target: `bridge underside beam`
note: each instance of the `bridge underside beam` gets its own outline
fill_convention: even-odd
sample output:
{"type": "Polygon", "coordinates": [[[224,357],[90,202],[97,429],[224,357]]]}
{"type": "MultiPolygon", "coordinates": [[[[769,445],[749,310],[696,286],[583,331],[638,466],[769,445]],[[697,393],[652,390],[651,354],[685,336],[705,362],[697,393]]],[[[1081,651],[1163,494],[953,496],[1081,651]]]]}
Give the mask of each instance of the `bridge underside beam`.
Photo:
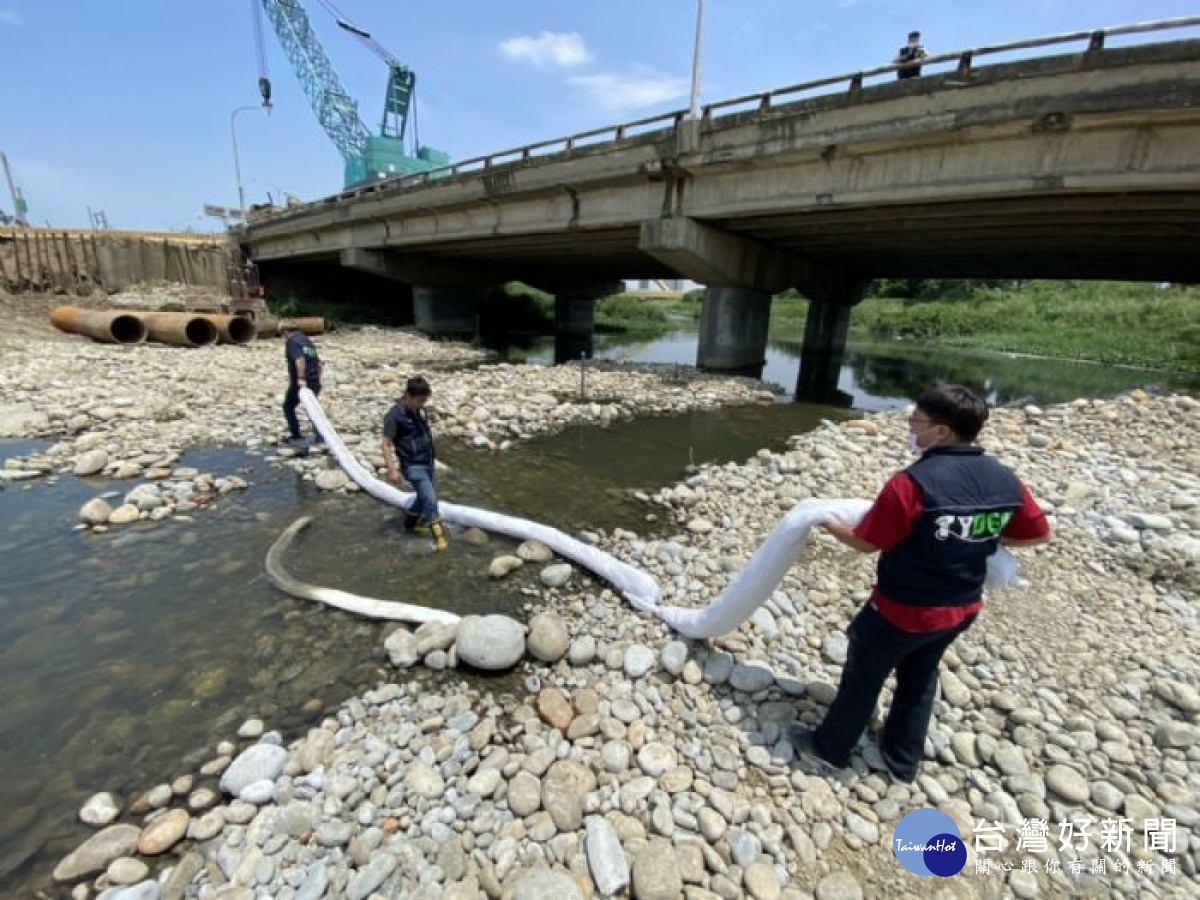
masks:
{"type": "Polygon", "coordinates": [[[680,275],[704,284],[746,288],[769,294],[777,293],[810,280],[813,275],[812,267],[802,259],[759,242],[714,228],[683,216],[672,216],[642,222],[638,248],[671,268],[680,275]]]}
{"type": "Polygon", "coordinates": [[[485,287],[514,279],[509,272],[498,266],[479,264],[467,266],[436,260],[420,254],[400,254],[379,250],[360,248],[353,248],[340,251],[340,262],[343,267],[406,283],[452,288],[463,287],[485,287]]]}

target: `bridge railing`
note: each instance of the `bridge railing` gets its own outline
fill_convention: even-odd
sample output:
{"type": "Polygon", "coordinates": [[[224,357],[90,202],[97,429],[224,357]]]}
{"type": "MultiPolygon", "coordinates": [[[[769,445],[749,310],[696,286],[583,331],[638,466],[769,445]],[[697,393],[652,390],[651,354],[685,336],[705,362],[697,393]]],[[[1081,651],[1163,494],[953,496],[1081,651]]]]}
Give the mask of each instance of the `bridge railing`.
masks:
{"type": "MultiPolygon", "coordinates": [[[[1200,26],[1200,16],[1194,16],[1126,25],[1088,31],[1079,31],[927,56],[918,62],[922,68],[948,62],[957,62],[957,73],[964,76],[970,75],[976,57],[1016,52],[1088,41],[1086,52],[1097,52],[1104,49],[1107,38],[1180,29],[1200,26]]],[[[777,98],[786,97],[790,102],[796,95],[845,83],[851,93],[861,90],[866,79],[896,73],[899,69],[912,67],[913,61],[880,66],[851,74],[831,77],[715,102],[704,106],[704,119],[711,119],[715,111],[753,103],[764,109],[770,108],[777,98]]]]}
{"type": "MultiPolygon", "coordinates": [[[[636,120],[533,143],[459,161],[444,167],[410,175],[394,177],[277,213],[259,216],[259,221],[301,214],[320,205],[358,197],[387,193],[461,174],[485,172],[500,165],[527,161],[581,148],[617,144],[634,136],[675,127],[689,117],[690,110],[680,109],[636,120]]],[[[1053,47],[1087,41],[1086,52],[1099,53],[1109,38],[1200,27],[1200,16],[1190,16],[1046,36],[928,56],[918,62],[922,68],[947,63],[957,63],[956,73],[965,77],[970,75],[976,58],[1053,47]]],[[[890,64],[714,102],[702,107],[702,120],[709,123],[721,113],[731,115],[746,111],[735,108],[753,105],[762,110],[769,110],[781,97],[792,103],[799,95],[842,85],[851,93],[861,91],[866,80],[891,74],[914,63],[890,64]]]]}

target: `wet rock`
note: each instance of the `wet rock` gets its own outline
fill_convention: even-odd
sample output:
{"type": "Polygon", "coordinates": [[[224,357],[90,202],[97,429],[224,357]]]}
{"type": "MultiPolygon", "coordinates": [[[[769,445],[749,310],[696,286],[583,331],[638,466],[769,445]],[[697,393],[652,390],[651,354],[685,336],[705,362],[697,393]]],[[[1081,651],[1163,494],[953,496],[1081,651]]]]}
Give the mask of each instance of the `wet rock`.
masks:
{"type": "Polygon", "coordinates": [[[545,545],[535,540],[526,540],[516,549],[516,555],[525,562],[536,563],[548,563],[555,557],[553,551],[545,545]]]}
{"type": "Polygon", "coordinates": [[[401,668],[413,667],[420,658],[417,648],[418,642],[414,634],[402,628],[397,628],[385,641],[384,646],[392,665],[401,668]]]}
{"type": "Polygon", "coordinates": [[[284,748],[273,744],[259,743],[244,750],[223,773],[220,780],[220,788],[227,794],[238,797],[245,788],[256,782],[264,780],[273,780],[280,774],[286,761],[288,754],[284,748]]]}
{"type": "Polygon", "coordinates": [[[164,853],[185,837],[191,820],[190,815],[184,809],[172,809],[150,822],[141,832],[137,842],[137,852],[145,856],[152,856],[164,853]]]}
{"type": "Polygon", "coordinates": [[[130,524],[140,519],[141,513],[137,506],[133,504],[126,503],[113,510],[108,517],[107,523],[111,525],[119,525],[130,524]]]}
{"type": "Polygon", "coordinates": [[[105,871],[109,864],[119,858],[132,854],[136,849],[140,830],[135,826],[123,823],[109,826],[94,835],[65,857],[54,869],[53,876],[56,881],[74,881],[87,876],[105,871]]]}
{"type": "Polygon", "coordinates": [[[133,885],[145,879],[150,873],[149,867],[142,861],[132,857],[123,857],[111,862],[106,871],[110,884],[118,886],[133,885]]]}
{"type": "Polygon", "coordinates": [[[345,488],[349,482],[349,480],[345,473],[340,469],[329,469],[319,472],[315,479],[316,486],[323,491],[336,491],[345,488]]]}
{"type": "Polygon", "coordinates": [[[102,498],[94,498],[86,503],[81,509],[79,515],[82,522],[91,525],[101,525],[107,523],[113,511],[112,507],[102,498]]]}
{"type": "Polygon", "coordinates": [[[109,463],[108,453],[103,450],[98,449],[85,452],[78,458],[73,469],[73,475],[84,477],[94,475],[102,471],[109,463]]]}
{"type": "Polygon", "coordinates": [[[488,572],[490,577],[496,579],[505,577],[523,566],[525,562],[518,557],[511,555],[504,555],[494,558],[490,563],[488,572]]]}
{"type": "Polygon", "coordinates": [[[498,615],[483,616],[466,616],[459,623],[456,646],[458,657],[462,662],[479,669],[493,671],[511,668],[523,657],[525,648],[525,627],[509,617],[498,615]]]}
{"type": "Polygon", "coordinates": [[[569,563],[562,563],[548,566],[541,570],[539,577],[540,581],[546,586],[552,588],[558,588],[564,586],[572,576],[574,569],[569,563]]]}
{"type": "Polygon", "coordinates": [[[119,807],[113,795],[107,792],[102,792],[94,795],[87,800],[79,812],[79,818],[86,824],[97,827],[107,825],[117,818],[120,811],[119,807]]]}

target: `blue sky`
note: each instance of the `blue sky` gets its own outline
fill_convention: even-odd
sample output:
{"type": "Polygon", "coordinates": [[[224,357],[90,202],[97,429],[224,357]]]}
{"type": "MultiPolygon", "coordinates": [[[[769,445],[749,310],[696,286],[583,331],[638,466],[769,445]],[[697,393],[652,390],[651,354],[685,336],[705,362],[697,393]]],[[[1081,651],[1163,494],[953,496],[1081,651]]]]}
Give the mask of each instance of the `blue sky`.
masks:
{"type": "MultiPolygon", "coordinates": [[[[116,228],[216,230],[220,223],[201,215],[202,204],[237,205],[229,115],[236,107],[258,103],[251,0],[0,0],[0,143],[27,198],[31,223],[86,226],[88,207],[103,210],[116,228]]],[[[697,0],[336,0],[336,7],[417,72],[420,141],[460,159],[687,106],[697,0]]],[[[1046,34],[1196,14],[1195,0],[920,0],[706,0],[701,100],[715,100],[888,63],[910,28],[919,28],[931,53],[1046,34]]],[[[258,109],[238,114],[237,127],[247,202],[280,201],[286,192],[308,200],[340,191],[343,161],[316,121],[268,23],[263,25],[275,107],[269,116],[258,109]]],[[[354,38],[340,31],[318,0],[303,0],[315,28],[366,124],[378,124],[386,67],[354,38]]],[[[0,184],[0,209],[12,211],[6,189],[0,184]]]]}

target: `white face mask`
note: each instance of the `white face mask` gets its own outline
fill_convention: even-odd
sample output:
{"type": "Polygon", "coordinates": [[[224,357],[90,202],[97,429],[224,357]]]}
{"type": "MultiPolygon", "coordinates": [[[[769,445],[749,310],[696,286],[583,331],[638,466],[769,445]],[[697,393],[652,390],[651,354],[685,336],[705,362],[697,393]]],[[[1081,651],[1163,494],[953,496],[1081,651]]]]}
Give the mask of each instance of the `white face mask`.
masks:
{"type": "Polygon", "coordinates": [[[916,434],[910,431],[908,435],[909,451],[915,455],[920,455],[924,453],[924,449],[920,446],[916,434]]]}

